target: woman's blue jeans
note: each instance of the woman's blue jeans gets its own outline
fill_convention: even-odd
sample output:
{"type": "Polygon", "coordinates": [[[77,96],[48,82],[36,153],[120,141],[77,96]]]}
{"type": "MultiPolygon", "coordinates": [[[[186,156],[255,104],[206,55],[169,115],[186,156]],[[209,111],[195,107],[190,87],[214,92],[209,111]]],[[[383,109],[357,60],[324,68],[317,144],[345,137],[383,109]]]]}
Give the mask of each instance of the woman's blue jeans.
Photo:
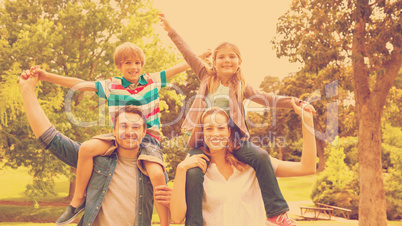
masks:
{"type": "MultiPolygon", "coordinates": [[[[244,141],[240,149],[234,151],[234,156],[239,160],[249,165],[254,168],[261,190],[267,217],[272,217],[288,211],[290,210],[281,192],[269,158],[269,154],[264,150],[248,141],[244,141]]],[[[204,189],[203,187],[204,175],[201,169],[198,166],[197,168],[193,168],[187,171],[186,182],[186,197],[187,209],[185,226],[203,225],[202,208],[202,201],[204,189]]],[[[199,154],[203,154],[202,149],[191,149],[189,152],[190,155],[199,154]]]]}

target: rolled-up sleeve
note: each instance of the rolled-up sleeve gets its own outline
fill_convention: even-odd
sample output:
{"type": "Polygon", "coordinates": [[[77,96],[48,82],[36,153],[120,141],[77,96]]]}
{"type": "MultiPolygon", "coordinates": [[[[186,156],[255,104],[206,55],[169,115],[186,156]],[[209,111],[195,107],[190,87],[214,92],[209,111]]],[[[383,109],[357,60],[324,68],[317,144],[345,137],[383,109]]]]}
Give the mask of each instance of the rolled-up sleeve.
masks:
{"type": "Polygon", "coordinates": [[[80,145],[80,143],[76,142],[65,136],[56,130],[54,126],[52,126],[42,134],[37,140],[44,149],[48,149],[58,158],[65,163],[73,167],[77,166],[78,157],[78,153],[80,145]]]}

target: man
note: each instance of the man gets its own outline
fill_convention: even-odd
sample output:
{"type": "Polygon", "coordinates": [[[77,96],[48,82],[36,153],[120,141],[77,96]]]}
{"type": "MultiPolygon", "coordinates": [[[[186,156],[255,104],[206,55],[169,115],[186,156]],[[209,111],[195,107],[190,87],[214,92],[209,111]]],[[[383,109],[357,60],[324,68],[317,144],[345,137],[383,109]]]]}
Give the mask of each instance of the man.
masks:
{"type": "MultiPolygon", "coordinates": [[[[137,158],[140,152],[140,143],[146,132],[146,122],[144,117],[139,109],[128,105],[127,107],[122,109],[115,118],[113,134],[116,138],[117,146],[115,152],[109,156],[98,156],[94,158],[94,169],[88,187],[86,194],[86,210],[78,225],[151,225],[153,205],[153,189],[149,177],[145,176],[138,168],[137,163],[137,158]]],[[[51,124],[49,120],[40,106],[34,91],[39,77],[27,76],[24,75],[20,80],[20,88],[28,120],[35,135],[40,143],[62,161],[71,166],[76,167],[78,158],[78,152],[80,144],[71,140],[58,132],[51,124]]],[[[169,207],[171,189],[165,185],[160,188],[156,188],[155,197],[157,201],[169,207]]]]}

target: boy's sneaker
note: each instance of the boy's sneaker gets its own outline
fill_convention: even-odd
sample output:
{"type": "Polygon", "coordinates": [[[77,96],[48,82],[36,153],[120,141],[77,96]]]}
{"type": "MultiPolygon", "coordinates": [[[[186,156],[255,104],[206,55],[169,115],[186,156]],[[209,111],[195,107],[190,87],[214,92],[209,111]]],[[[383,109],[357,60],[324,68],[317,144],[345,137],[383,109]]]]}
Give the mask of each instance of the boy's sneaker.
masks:
{"type": "Polygon", "coordinates": [[[267,218],[267,225],[270,226],[296,226],[296,221],[288,217],[287,213],[286,212],[279,215],[273,217],[267,218]]]}
{"type": "Polygon", "coordinates": [[[56,225],[65,225],[71,223],[76,217],[79,214],[85,209],[85,199],[84,201],[81,205],[76,208],[75,208],[70,205],[67,208],[60,218],[56,221],[56,225]]]}

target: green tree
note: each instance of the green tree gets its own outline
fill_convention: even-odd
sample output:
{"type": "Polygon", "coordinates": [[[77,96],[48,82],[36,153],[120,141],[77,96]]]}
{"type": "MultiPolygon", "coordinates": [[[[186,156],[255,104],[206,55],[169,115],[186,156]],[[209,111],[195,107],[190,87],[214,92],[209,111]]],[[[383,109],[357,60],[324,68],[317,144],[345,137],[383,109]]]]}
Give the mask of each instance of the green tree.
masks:
{"type": "Polygon", "coordinates": [[[181,126],[187,113],[185,110],[191,108],[192,100],[198,90],[200,82],[192,70],[187,70],[186,74],[174,77],[170,81],[172,85],[172,88],[166,92],[161,93],[161,99],[164,100],[169,110],[162,112],[161,116],[162,130],[164,136],[162,143],[163,148],[162,150],[165,155],[166,168],[170,179],[174,179],[177,166],[185,157],[189,150],[187,140],[188,142],[188,136],[182,131],[181,126]],[[177,98],[169,98],[169,95],[172,94],[172,90],[174,90],[178,93],[177,98]]]}
{"type": "Polygon", "coordinates": [[[353,88],[356,99],[356,114],[359,126],[358,137],[360,190],[359,213],[359,225],[386,225],[386,211],[384,185],[382,177],[381,154],[381,139],[380,126],[381,118],[388,93],[402,65],[402,56],[401,52],[402,42],[402,1],[380,1],[370,2],[366,0],[354,0],[340,1],[318,0],[309,1],[299,0],[293,2],[290,10],[280,18],[277,28],[278,35],[273,41],[279,57],[286,56],[292,61],[299,61],[305,63],[305,71],[319,72],[325,67],[351,64],[353,69],[353,88]]]}
{"type": "MultiPolygon", "coordinates": [[[[106,1],[80,0],[76,1],[52,0],[35,0],[28,2],[20,0],[6,0],[0,7],[0,76],[1,97],[8,102],[0,108],[0,114],[1,129],[0,139],[7,166],[14,167],[25,166],[29,168],[34,180],[27,190],[33,200],[37,200],[48,193],[52,193],[53,176],[61,173],[71,176],[70,169],[60,162],[54,156],[38,147],[23,112],[19,95],[17,75],[21,74],[21,69],[29,69],[31,65],[39,64],[47,71],[66,76],[70,76],[92,81],[120,75],[113,62],[113,54],[116,46],[127,41],[135,43],[143,49],[147,57],[143,72],[154,72],[159,71],[176,63],[176,56],[163,46],[153,27],[158,21],[157,12],[149,1],[106,1]]],[[[37,88],[38,95],[45,112],[58,130],[75,140],[82,142],[97,134],[106,133],[111,131],[105,103],[99,101],[96,95],[85,92],[73,92],[71,96],[66,96],[69,90],[49,83],[43,83],[37,88]]],[[[178,99],[176,93],[170,93],[167,98],[178,99]]]]}

